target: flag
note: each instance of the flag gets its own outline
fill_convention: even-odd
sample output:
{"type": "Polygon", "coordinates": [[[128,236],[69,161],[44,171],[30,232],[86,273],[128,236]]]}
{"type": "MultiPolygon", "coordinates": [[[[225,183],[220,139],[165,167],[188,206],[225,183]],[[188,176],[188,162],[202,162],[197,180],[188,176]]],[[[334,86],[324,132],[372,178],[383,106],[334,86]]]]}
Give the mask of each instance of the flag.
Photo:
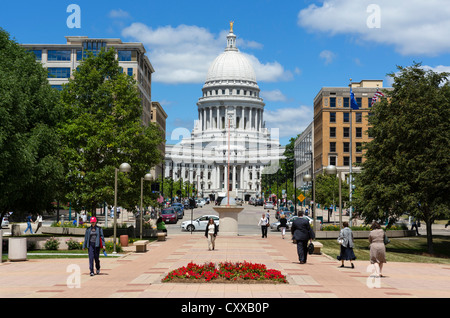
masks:
{"type": "Polygon", "coordinates": [[[356,101],[354,94],[352,90],[352,87],[350,92],[351,100],[351,109],[356,110],[360,109],[359,108],[359,106],[356,101]]]}
{"type": "Polygon", "coordinates": [[[379,91],[378,87],[377,90],[374,95],[372,99],[371,106],[375,105],[373,104],[377,102],[378,98],[383,97],[385,97],[383,96],[385,95],[380,92],[379,91]]]}

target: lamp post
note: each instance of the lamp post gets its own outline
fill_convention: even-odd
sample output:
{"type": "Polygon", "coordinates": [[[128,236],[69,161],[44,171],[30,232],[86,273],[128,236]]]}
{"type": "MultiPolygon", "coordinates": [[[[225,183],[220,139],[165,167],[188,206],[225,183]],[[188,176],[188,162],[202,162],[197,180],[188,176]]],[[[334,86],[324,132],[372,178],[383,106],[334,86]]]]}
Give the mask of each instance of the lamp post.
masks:
{"type": "Polygon", "coordinates": [[[141,191],[140,210],[140,238],[142,241],[143,223],[143,184],[144,180],[147,181],[151,181],[153,177],[152,176],[150,173],[148,173],[143,177],[141,177],[141,191]]]}
{"type": "Polygon", "coordinates": [[[330,165],[326,167],[326,173],[330,175],[334,175],[338,174],[339,188],[339,225],[341,229],[342,227],[342,204],[341,185],[341,173],[337,171],[337,170],[336,166],[332,165],[330,165]]]}
{"type": "Polygon", "coordinates": [[[115,182],[114,203],[114,238],[113,251],[114,255],[116,252],[116,248],[117,224],[117,195],[118,171],[127,173],[131,171],[131,166],[127,163],[122,163],[119,168],[115,168],[115,182]]]}
{"type": "Polygon", "coordinates": [[[312,191],[312,197],[311,212],[313,216],[313,229],[315,233],[316,231],[316,224],[317,218],[315,208],[315,182],[314,168],[313,153],[312,151],[304,153],[311,155],[311,175],[308,174],[303,177],[303,180],[307,182],[311,181],[312,185],[311,189],[312,191]]]}

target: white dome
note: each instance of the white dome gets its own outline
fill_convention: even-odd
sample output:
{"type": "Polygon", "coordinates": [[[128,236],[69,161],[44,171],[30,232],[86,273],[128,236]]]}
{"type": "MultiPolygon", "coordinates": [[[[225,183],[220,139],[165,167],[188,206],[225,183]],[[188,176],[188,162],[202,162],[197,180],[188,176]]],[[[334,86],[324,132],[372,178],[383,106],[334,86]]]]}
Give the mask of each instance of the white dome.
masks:
{"type": "Polygon", "coordinates": [[[241,53],[238,51],[230,50],[226,51],[217,57],[210,67],[207,74],[206,83],[216,81],[228,81],[226,80],[247,81],[256,83],[256,78],[254,70],[248,59],[241,53]]]}

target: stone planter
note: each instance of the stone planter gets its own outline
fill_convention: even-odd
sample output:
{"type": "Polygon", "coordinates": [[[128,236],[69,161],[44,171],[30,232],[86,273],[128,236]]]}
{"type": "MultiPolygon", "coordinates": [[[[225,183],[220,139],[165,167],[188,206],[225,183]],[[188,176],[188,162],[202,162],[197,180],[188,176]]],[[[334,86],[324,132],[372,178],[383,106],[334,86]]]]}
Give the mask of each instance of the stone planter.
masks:
{"type": "Polygon", "coordinates": [[[26,261],[27,259],[27,238],[9,238],[8,253],[8,259],[11,261],[26,261]]]}
{"type": "Polygon", "coordinates": [[[79,228],[59,227],[41,227],[43,235],[44,234],[57,235],[78,236],[84,236],[86,231],[86,228],[79,228]]]}

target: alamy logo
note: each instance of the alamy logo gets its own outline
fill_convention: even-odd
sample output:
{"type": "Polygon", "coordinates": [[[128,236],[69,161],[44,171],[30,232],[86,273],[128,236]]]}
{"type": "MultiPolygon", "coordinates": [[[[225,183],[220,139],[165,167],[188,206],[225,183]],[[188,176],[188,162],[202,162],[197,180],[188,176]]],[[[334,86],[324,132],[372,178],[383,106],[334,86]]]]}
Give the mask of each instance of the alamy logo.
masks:
{"type": "Polygon", "coordinates": [[[370,4],[367,8],[367,13],[371,13],[370,14],[366,21],[366,24],[368,28],[381,28],[381,9],[379,5],[374,4],[370,4]]]}
{"type": "Polygon", "coordinates": [[[70,4],[67,8],[67,13],[71,13],[67,19],[66,23],[68,28],[81,28],[81,9],[79,5],[74,4],[70,4]]]}
{"type": "Polygon", "coordinates": [[[75,264],[67,265],[66,272],[71,274],[67,277],[66,283],[68,288],[81,288],[81,271],[80,266],[75,264]]]}

